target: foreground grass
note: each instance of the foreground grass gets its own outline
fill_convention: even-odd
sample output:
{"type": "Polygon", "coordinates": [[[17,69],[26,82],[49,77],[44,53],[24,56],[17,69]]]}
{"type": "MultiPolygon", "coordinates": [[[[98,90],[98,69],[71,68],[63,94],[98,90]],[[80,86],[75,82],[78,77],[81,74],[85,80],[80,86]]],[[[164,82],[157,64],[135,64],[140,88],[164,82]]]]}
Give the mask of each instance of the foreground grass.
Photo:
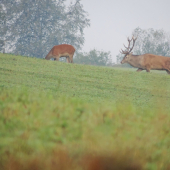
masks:
{"type": "MultiPolygon", "coordinates": [[[[170,89],[169,85],[170,79],[169,75],[151,73],[151,74],[131,72],[132,71],[99,67],[54,62],[31,58],[0,54],[0,59],[0,161],[0,169],[21,170],[32,169],[33,166],[36,170],[43,169],[56,169],[56,166],[63,166],[68,163],[71,158],[74,165],[72,169],[81,169],[85,167],[78,160],[82,159],[88,162],[85,157],[91,158],[92,161],[87,168],[91,170],[99,169],[97,165],[101,165],[102,169],[113,169],[113,165],[119,169],[166,169],[170,164],[170,126],[169,101],[170,89]],[[125,168],[120,166],[125,164],[125,168]],[[60,154],[59,150],[62,150],[60,154]]],[[[58,169],[69,169],[70,166],[58,169]]]]}
{"type": "MultiPolygon", "coordinates": [[[[100,104],[96,103],[90,104],[78,100],[74,98],[58,98],[50,94],[35,92],[34,95],[29,90],[25,89],[5,90],[7,89],[1,90],[0,101],[0,130],[0,156],[2,156],[1,163],[1,167],[5,167],[4,162],[14,157],[23,160],[32,159],[37,157],[39,161],[43,161],[40,159],[46,159],[47,155],[49,156],[60,148],[64,148],[72,155],[76,154],[81,155],[90,152],[98,154],[111,154],[117,157],[121,156],[129,159],[134,163],[140,163],[147,169],[165,169],[170,163],[170,114],[161,110],[146,110],[144,113],[128,104],[126,106],[118,105],[117,106],[106,103],[100,104]],[[39,157],[39,154],[46,155],[45,157],[39,157]]],[[[123,159],[121,164],[124,163],[124,159],[123,159]]]]}

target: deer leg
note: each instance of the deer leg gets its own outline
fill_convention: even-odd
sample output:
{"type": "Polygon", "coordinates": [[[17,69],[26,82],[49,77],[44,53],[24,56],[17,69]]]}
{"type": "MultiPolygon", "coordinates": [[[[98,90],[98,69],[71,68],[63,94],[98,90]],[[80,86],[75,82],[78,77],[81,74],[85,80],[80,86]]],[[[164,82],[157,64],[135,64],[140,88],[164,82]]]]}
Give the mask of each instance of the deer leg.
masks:
{"type": "Polygon", "coordinates": [[[73,56],[71,55],[68,56],[69,59],[69,63],[73,63],[73,58],[72,60],[73,56]]]}
{"type": "Polygon", "coordinates": [[[170,71],[166,70],[167,73],[170,74],[170,71]]]}
{"type": "Polygon", "coordinates": [[[73,55],[71,55],[70,58],[71,63],[73,63],[73,55]]]}
{"type": "Polygon", "coordinates": [[[55,57],[54,59],[55,61],[59,61],[59,57],[55,57]]]}
{"type": "Polygon", "coordinates": [[[67,63],[70,63],[69,56],[66,57],[67,63]]]}
{"type": "Polygon", "coordinates": [[[73,63],[73,55],[69,55],[69,59],[70,63],[73,63]]]}
{"type": "Polygon", "coordinates": [[[165,69],[168,74],[170,74],[170,62],[166,63],[165,69]]]}
{"type": "Polygon", "coordinates": [[[147,67],[146,72],[150,72],[150,69],[148,68],[147,67]]]}
{"type": "Polygon", "coordinates": [[[146,72],[150,72],[150,66],[148,64],[146,67],[146,72]]]}
{"type": "Polygon", "coordinates": [[[137,72],[140,72],[144,70],[140,68],[138,68],[137,72]]]}
{"type": "Polygon", "coordinates": [[[170,69],[166,69],[166,71],[169,75],[170,73],[170,69]]]}

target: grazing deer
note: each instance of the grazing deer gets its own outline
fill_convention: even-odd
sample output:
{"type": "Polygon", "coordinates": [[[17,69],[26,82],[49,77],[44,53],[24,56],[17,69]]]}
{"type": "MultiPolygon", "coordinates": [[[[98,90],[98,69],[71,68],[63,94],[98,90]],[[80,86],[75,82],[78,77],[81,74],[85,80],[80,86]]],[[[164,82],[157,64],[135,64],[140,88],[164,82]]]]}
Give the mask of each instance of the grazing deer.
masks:
{"type": "Polygon", "coordinates": [[[125,55],[122,61],[121,60],[121,64],[127,63],[136,68],[138,68],[137,72],[139,72],[143,70],[147,70],[145,71],[150,72],[150,70],[166,70],[167,73],[170,74],[170,57],[159,56],[157,55],[151,54],[135,55],[131,52],[134,46],[135,42],[137,38],[137,36],[135,39],[133,35],[131,41],[129,38],[127,39],[129,43],[127,48],[124,44],[124,46],[126,49],[127,50],[123,50],[121,49],[120,53],[125,54],[125,55]],[[130,46],[131,42],[133,39],[133,43],[131,49],[130,46]]]}
{"type": "Polygon", "coordinates": [[[68,63],[73,63],[73,57],[75,50],[75,49],[72,45],[64,44],[60,44],[62,45],[57,45],[52,48],[45,58],[47,60],[51,60],[49,59],[54,58],[54,60],[59,61],[59,58],[62,57],[66,57],[68,63]]]}

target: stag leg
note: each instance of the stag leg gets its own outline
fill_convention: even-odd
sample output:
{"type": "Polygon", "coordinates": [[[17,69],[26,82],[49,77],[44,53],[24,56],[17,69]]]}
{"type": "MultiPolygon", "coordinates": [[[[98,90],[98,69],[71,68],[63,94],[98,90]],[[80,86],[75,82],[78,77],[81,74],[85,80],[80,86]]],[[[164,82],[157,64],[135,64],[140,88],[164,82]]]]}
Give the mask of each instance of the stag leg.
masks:
{"type": "Polygon", "coordinates": [[[150,68],[151,69],[149,65],[147,65],[146,68],[146,72],[150,72],[150,68]]]}
{"type": "Polygon", "coordinates": [[[146,72],[150,72],[150,69],[146,69],[146,72]]]}
{"type": "Polygon", "coordinates": [[[138,68],[137,72],[140,72],[144,70],[140,68],[138,68]]]}
{"type": "Polygon", "coordinates": [[[167,69],[166,71],[169,75],[170,74],[170,70],[167,69]]]}
{"type": "Polygon", "coordinates": [[[165,68],[166,71],[169,75],[170,73],[170,62],[167,62],[165,68]]]}
{"type": "Polygon", "coordinates": [[[166,70],[167,73],[170,74],[170,71],[168,71],[166,70]]]}

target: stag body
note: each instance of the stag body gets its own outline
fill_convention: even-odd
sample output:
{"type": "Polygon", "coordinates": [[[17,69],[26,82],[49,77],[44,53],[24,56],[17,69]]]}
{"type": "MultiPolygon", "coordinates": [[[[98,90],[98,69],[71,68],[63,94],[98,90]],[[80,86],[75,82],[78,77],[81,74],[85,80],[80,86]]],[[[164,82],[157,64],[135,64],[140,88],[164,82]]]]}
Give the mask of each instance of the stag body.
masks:
{"type": "Polygon", "coordinates": [[[129,44],[127,48],[125,45],[126,51],[121,51],[122,54],[126,54],[125,55],[122,61],[121,60],[121,64],[127,63],[136,68],[138,68],[138,72],[143,70],[147,70],[145,71],[150,72],[150,70],[166,70],[169,75],[170,73],[170,57],[159,56],[157,55],[152,54],[134,55],[131,52],[134,46],[135,42],[137,38],[132,37],[131,41],[128,37],[128,40],[129,44]],[[133,45],[130,49],[130,43],[133,39],[133,45]]]}
{"type": "Polygon", "coordinates": [[[68,63],[73,63],[73,57],[75,50],[75,49],[72,45],[64,44],[60,44],[62,45],[57,45],[52,48],[45,58],[47,60],[51,60],[49,59],[54,58],[54,60],[59,61],[59,58],[62,57],[66,57],[68,63]]]}

